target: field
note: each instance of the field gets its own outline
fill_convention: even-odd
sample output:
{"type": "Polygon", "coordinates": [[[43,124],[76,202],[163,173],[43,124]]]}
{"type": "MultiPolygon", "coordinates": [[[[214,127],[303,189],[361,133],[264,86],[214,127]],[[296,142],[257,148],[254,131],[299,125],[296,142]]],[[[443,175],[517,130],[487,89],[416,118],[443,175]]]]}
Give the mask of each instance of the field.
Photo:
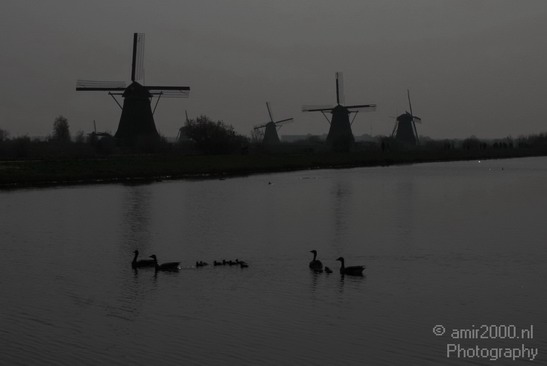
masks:
{"type": "Polygon", "coordinates": [[[37,186],[84,184],[119,182],[140,182],[175,179],[216,178],[274,172],[314,169],[345,168],[444,161],[498,159],[547,155],[547,148],[536,148],[486,149],[453,149],[429,151],[425,150],[414,150],[393,152],[380,150],[344,153],[320,152],[292,152],[266,153],[254,152],[246,154],[214,155],[191,155],[175,153],[109,155],[105,157],[85,158],[80,159],[69,158],[16,160],[0,161],[0,189],[10,189],[22,187],[37,186]]]}

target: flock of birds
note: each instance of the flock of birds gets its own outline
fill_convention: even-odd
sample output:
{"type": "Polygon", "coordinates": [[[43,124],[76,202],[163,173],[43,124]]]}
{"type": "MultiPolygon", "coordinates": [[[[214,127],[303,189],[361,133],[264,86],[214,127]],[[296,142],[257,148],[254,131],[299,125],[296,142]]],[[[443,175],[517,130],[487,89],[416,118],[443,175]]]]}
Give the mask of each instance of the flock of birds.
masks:
{"type": "MultiPolygon", "coordinates": [[[[175,272],[181,269],[180,262],[173,262],[159,263],[156,255],[150,255],[150,259],[144,259],[140,260],[138,259],[139,251],[135,249],[133,259],[131,263],[133,269],[142,268],[149,268],[154,267],[156,272],[160,271],[169,272],[175,272]]],[[[234,260],[230,260],[214,261],[214,266],[227,265],[232,266],[236,265],[242,268],[248,268],[249,266],[246,262],[238,259],[234,260]]],[[[204,267],[209,265],[207,262],[197,261],[195,265],[196,268],[204,267]]]]}
{"type": "MultiPolygon", "coordinates": [[[[150,255],[150,260],[146,259],[142,260],[138,260],[139,250],[134,250],[134,257],[131,264],[133,269],[148,267],[154,267],[156,272],[161,271],[173,272],[181,269],[180,262],[168,262],[159,264],[156,255],[150,255]]],[[[363,272],[366,266],[345,266],[345,261],[343,257],[335,259],[341,263],[340,274],[344,275],[363,276],[363,272]]],[[[314,250],[309,251],[313,254],[313,258],[308,267],[315,272],[320,273],[324,272],[329,273],[334,272],[327,266],[324,267],[321,261],[317,259],[317,251],[314,250]]],[[[213,266],[238,266],[241,268],[248,268],[249,265],[244,261],[238,259],[234,260],[213,261],[213,266]]],[[[202,261],[199,261],[195,264],[196,268],[207,266],[210,264],[202,261]]]]}
{"type": "MultiPolygon", "coordinates": [[[[366,266],[351,266],[345,267],[345,261],[343,257],[340,257],[335,260],[341,262],[340,270],[340,274],[345,275],[359,276],[363,276],[363,272],[366,266]]],[[[309,252],[313,253],[313,259],[309,264],[309,268],[318,273],[322,273],[323,271],[327,273],[331,273],[333,272],[330,268],[326,266],[323,269],[323,265],[321,261],[317,259],[317,250],[312,250],[309,252]]]]}

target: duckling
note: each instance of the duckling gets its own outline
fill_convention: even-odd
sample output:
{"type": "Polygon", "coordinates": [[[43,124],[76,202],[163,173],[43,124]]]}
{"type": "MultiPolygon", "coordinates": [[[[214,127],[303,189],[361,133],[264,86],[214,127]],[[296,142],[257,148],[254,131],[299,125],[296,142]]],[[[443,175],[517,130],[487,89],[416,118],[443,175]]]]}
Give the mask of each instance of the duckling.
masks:
{"type": "Polygon", "coordinates": [[[322,264],[321,261],[320,261],[316,259],[317,255],[317,251],[316,250],[312,250],[309,252],[313,253],[313,259],[309,264],[309,268],[315,271],[324,269],[322,264]]]}
{"type": "Polygon", "coordinates": [[[156,255],[152,255],[149,257],[153,258],[154,263],[156,272],[157,271],[177,271],[181,268],[179,266],[180,262],[170,262],[159,264],[158,265],[157,257],[156,255]]]}
{"type": "Polygon", "coordinates": [[[214,260],[216,261],[213,262],[214,266],[219,266],[223,264],[222,262],[214,260]]]}
{"type": "Polygon", "coordinates": [[[244,261],[239,261],[240,268],[247,268],[250,266],[244,261]]]}
{"type": "Polygon", "coordinates": [[[132,263],[131,262],[132,268],[152,267],[156,266],[154,260],[137,260],[139,253],[138,249],[137,251],[136,249],[134,252],[134,257],[132,263]]]}
{"type": "Polygon", "coordinates": [[[340,257],[335,260],[342,262],[341,263],[340,272],[343,276],[344,275],[363,276],[363,272],[365,268],[365,266],[355,266],[345,267],[345,262],[343,257],[340,257]]]}
{"type": "Polygon", "coordinates": [[[328,274],[333,273],[333,272],[329,267],[325,266],[324,271],[328,274]]]}

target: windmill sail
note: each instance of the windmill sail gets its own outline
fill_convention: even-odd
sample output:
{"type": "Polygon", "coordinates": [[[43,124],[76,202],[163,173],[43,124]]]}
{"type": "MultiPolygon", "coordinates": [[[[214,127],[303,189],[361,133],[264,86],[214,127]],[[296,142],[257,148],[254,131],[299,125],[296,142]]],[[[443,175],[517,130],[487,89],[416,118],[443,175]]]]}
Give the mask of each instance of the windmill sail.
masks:
{"type": "Polygon", "coordinates": [[[103,81],[81,80],[77,80],[76,85],[76,90],[79,91],[123,91],[126,87],[126,83],[122,81],[103,81]]]}
{"type": "Polygon", "coordinates": [[[345,106],[345,108],[354,110],[365,111],[365,112],[370,111],[376,111],[376,104],[367,104],[363,105],[357,105],[345,106]]]}
{"type": "Polygon", "coordinates": [[[132,66],[131,81],[144,81],[144,53],[145,37],[144,33],[134,33],[133,48],[132,66]]]}
{"type": "Polygon", "coordinates": [[[337,104],[339,105],[343,105],[345,104],[344,85],[343,78],[343,74],[340,72],[336,72],[336,86],[337,104]]]}
{"type": "Polygon", "coordinates": [[[330,111],[334,109],[334,106],[332,105],[305,105],[301,107],[303,112],[324,111],[330,111]]]}

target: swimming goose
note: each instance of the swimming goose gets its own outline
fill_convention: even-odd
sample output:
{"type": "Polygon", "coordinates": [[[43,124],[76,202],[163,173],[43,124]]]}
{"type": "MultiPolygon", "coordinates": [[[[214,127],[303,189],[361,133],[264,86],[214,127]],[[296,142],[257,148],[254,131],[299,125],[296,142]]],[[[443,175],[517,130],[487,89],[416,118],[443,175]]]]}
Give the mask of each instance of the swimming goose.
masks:
{"type": "Polygon", "coordinates": [[[137,260],[139,253],[138,249],[137,251],[136,249],[134,252],[134,257],[132,263],[131,262],[132,268],[152,267],[156,266],[154,260],[137,260]]]}
{"type": "Polygon", "coordinates": [[[178,271],[180,267],[179,266],[180,262],[170,262],[159,264],[158,263],[156,255],[152,255],[149,257],[153,258],[154,263],[156,272],[157,271],[178,271]]]}
{"type": "Polygon", "coordinates": [[[311,250],[310,252],[314,254],[313,259],[309,264],[309,268],[315,271],[322,270],[323,268],[322,262],[316,259],[317,255],[317,251],[315,250],[311,250]]]}
{"type": "Polygon", "coordinates": [[[348,275],[361,276],[364,274],[362,273],[365,268],[365,266],[355,266],[345,267],[345,262],[343,257],[340,257],[336,260],[341,262],[340,273],[344,275],[348,275]]]}

